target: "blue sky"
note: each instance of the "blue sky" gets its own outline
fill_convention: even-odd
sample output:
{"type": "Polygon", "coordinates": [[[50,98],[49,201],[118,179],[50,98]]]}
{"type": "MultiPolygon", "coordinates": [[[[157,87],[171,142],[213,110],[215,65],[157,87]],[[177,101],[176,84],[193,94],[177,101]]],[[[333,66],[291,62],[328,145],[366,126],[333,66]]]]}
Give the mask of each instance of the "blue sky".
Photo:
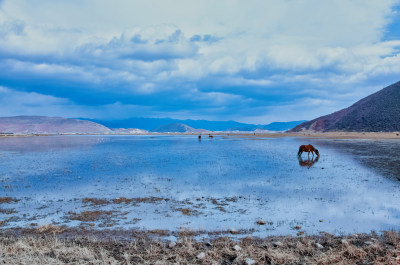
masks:
{"type": "Polygon", "coordinates": [[[247,1],[229,0],[210,1],[172,0],[154,1],[118,0],[114,1],[100,0],[1,0],[0,5],[0,116],[27,115],[38,115],[108,119],[119,119],[133,117],[167,117],[183,119],[234,120],[242,122],[263,124],[275,121],[308,120],[336,111],[390,84],[400,80],[400,16],[399,1],[379,0],[251,0],[247,1]]]}

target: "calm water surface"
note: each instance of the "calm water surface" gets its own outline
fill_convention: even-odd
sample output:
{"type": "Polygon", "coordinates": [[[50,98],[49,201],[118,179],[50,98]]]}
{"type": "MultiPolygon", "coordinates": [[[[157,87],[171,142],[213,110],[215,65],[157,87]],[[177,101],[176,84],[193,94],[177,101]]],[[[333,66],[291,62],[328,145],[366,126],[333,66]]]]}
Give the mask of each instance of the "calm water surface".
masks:
{"type": "Polygon", "coordinates": [[[197,140],[197,136],[50,136],[39,137],[0,138],[0,197],[12,197],[20,201],[0,204],[0,221],[3,220],[3,227],[23,227],[48,224],[78,226],[177,230],[183,228],[208,231],[233,229],[247,229],[250,234],[260,236],[297,233],[294,227],[299,225],[304,233],[313,234],[323,231],[335,234],[400,229],[400,182],[389,175],[396,177],[399,167],[386,158],[394,154],[366,152],[371,146],[379,150],[382,145],[395,150],[400,149],[399,141],[338,140],[318,140],[287,138],[228,137],[216,136],[212,139],[197,140]],[[315,162],[303,153],[303,160],[297,160],[298,145],[313,143],[319,150],[322,156],[315,162]],[[95,218],[84,220],[76,217],[82,213],[99,212],[95,218]],[[266,225],[261,226],[256,223],[260,219],[267,221],[266,225]],[[126,198],[128,202],[120,202],[121,198],[126,198]],[[103,199],[95,204],[93,199],[103,199]]]}

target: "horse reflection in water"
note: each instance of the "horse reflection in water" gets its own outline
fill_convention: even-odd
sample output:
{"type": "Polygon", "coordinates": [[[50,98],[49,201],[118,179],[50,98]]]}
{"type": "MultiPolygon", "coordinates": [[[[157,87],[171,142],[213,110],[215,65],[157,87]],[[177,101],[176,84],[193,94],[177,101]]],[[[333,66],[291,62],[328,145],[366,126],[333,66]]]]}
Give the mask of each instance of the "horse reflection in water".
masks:
{"type": "Polygon", "coordinates": [[[302,167],[307,167],[308,169],[316,163],[318,162],[319,158],[319,156],[313,157],[310,159],[309,157],[307,160],[303,160],[301,156],[298,156],[299,165],[302,167]]]}

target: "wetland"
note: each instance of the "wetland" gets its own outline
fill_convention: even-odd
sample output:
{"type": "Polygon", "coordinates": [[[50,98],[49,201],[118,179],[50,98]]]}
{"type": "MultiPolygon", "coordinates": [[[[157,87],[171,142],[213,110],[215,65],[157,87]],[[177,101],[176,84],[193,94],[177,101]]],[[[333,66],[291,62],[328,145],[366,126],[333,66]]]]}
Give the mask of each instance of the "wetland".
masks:
{"type": "Polygon", "coordinates": [[[291,137],[229,136],[220,135],[198,141],[196,135],[80,136],[9,137],[0,139],[0,228],[5,229],[20,229],[55,226],[101,230],[116,229],[153,231],[159,236],[172,237],[173,233],[184,230],[195,231],[196,236],[225,235],[241,237],[250,236],[316,235],[322,233],[338,235],[377,231],[396,230],[400,228],[400,193],[398,153],[400,149],[400,141],[389,139],[331,139],[291,137]],[[299,160],[296,153],[300,144],[312,144],[319,149],[320,157],[309,158],[305,152],[299,160]]]}

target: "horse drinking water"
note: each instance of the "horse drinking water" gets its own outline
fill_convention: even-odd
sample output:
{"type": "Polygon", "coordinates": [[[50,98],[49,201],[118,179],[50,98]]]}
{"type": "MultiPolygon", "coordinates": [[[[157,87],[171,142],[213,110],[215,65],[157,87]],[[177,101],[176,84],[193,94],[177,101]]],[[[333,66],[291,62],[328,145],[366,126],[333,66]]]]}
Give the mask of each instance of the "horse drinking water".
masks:
{"type": "Polygon", "coordinates": [[[298,156],[301,156],[303,152],[307,152],[309,156],[310,151],[314,157],[314,152],[318,157],[319,155],[319,151],[314,147],[310,144],[308,145],[301,145],[298,152],[298,156]]]}

